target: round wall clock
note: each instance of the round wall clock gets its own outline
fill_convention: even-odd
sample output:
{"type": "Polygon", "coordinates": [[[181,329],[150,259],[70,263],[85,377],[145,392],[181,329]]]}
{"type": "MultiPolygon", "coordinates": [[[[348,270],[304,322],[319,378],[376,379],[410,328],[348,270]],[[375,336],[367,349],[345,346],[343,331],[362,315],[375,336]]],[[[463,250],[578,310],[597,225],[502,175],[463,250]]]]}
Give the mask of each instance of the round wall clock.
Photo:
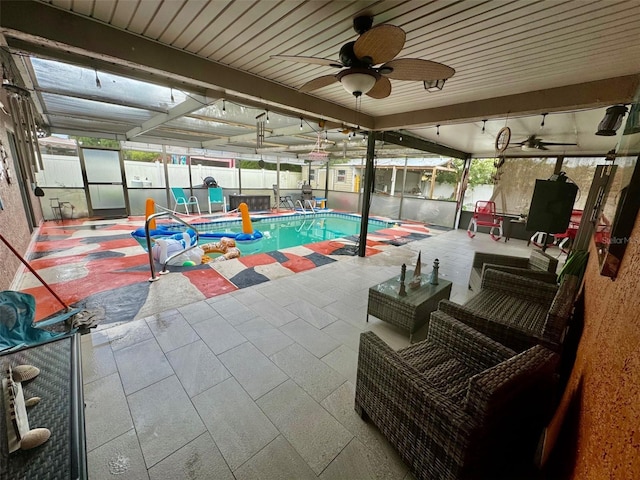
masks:
{"type": "Polygon", "coordinates": [[[496,150],[500,153],[502,153],[508,148],[511,137],[511,131],[509,127],[503,127],[498,133],[496,137],[495,144],[496,150]]]}

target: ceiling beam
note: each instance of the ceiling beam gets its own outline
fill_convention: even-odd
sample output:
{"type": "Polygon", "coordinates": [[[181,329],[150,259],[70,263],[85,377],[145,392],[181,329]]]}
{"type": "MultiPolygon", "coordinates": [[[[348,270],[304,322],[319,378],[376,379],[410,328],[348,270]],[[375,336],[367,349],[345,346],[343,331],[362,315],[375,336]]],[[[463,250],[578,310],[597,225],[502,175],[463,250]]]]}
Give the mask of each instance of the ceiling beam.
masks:
{"type": "MultiPolygon", "coordinates": [[[[296,134],[316,132],[316,128],[308,125],[303,125],[302,131],[299,125],[284,127],[272,130],[269,135],[265,135],[264,141],[266,141],[271,138],[276,137],[292,136],[296,134]]],[[[203,146],[207,148],[219,145],[224,145],[228,143],[236,143],[246,141],[256,140],[256,132],[249,133],[203,142],[203,146]]]]}
{"type": "Polygon", "coordinates": [[[192,95],[186,99],[186,100],[170,109],[166,112],[157,115],[138,126],[133,128],[126,132],[127,141],[131,139],[148,132],[174,119],[182,117],[216,101],[220,96],[208,95],[206,96],[192,95]]]}
{"type": "Polygon", "coordinates": [[[448,157],[464,159],[468,158],[471,154],[453,148],[413,136],[404,132],[387,131],[383,132],[374,132],[374,136],[375,140],[382,141],[386,143],[390,143],[404,147],[414,149],[448,157]]]}
{"type": "MultiPolygon", "coordinates": [[[[227,91],[262,107],[278,107],[307,116],[351,124],[354,114],[353,110],[265,79],[162,44],[81,16],[38,2],[29,0],[17,1],[3,1],[0,22],[10,47],[12,38],[18,38],[35,46],[44,46],[52,57],[61,52],[72,52],[90,62],[97,58],[109,63],[129,67],[131,76],[140,71],[163,77],[169,75],[187,84],[199,85],[221,91],[225,96],[227,91]]],[[[372,128],[374,122],[372,116],[360,113],[358,119],[363,128],[372,128]]]]}
{"type": "Polygon", "coordinates": [[[541,90],[439,107],[382,116],[375,119],[375,130],[394,130],[428,125],[464,123],[487,119],[511,117],[563,111],[579,110],[602,107],[616,104],[631,103],[640,83],[640,75],[624,76],[541,90]]]}

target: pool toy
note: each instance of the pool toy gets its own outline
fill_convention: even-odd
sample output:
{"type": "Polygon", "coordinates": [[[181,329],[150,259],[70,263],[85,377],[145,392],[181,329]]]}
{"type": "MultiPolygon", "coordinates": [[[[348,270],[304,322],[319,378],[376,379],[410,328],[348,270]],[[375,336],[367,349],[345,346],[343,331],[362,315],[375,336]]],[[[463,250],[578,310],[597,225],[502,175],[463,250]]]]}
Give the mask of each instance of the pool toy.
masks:
{"type": "Polygon", "coordinates": [[[257,230],[254,230],[251,221],[249,214],[248,207],[246,203],[243,202],[239,204],[238,209],[240,211],[242,220],[242,233],[235,236],[235,240],[239,242],[246,243],[252,243],[259,240],[263,237],[263,234],[257,230]]]}
{"type": "MultiPolygon", "coordinates": [[[[151,198],[147,198],[145,208],[145,220],[155,213],[155,203],[154,199],[151,198]]],[[[156,229],[156,221],[154,217],[149,223],[149,228],[152,229],[156,229]]]]}
{"type": "Polygon", "coordinates": [[[201,263],[204,252],[201,247],[196,247],[183,253],[171,259],[167,263],[167,259],[173,255],[187,249],[187,248],[196,244],[196,240],[195,231],[188,229],[187,231],[176,234],[169,238],[163,238],[155,239],[152,248],[152,254],[154,259],[162,264],[167,264],[175,266],[182,266],[187,262],[191,261],[195,265],[201,263]]]}
{"type": "Polygon", "coordinates": [[[234,239],[226,237],[222,237],[219,242],[206,244],[201,246],[205,254],[214,253],[220,253],[221,255],[213,259],[213,261],[219,262],[239,257],[241,254],[240,250],[236,247],[236,243],[234,239]]]}

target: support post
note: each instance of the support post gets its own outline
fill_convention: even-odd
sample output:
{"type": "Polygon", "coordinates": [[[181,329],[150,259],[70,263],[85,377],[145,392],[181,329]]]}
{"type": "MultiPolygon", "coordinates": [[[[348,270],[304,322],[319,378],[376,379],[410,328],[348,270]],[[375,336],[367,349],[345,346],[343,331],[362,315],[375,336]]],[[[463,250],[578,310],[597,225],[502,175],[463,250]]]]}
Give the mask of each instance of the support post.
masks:
{"type": "MultiPolygon", "coordinates": [[[[329,160],[327,160],[326,166],[326,170],[325,187],[324,198],[328,200],[325,201],[325,207],[328,201],[329,181],[329,160]]],[[[335,186],[334,184],[334,188],[335,190],[335,186]]]]}
{"type": "Polygon", "coordinates": [[[361,257],[365,257],[368,222],[369,213],[374,181],[374,165],[375,143],[374,131],[369,131],[368,136],[367,152],[365,176],[365,182],[362,209],[361,227],[360,232],[358,254],[361,257]]]}

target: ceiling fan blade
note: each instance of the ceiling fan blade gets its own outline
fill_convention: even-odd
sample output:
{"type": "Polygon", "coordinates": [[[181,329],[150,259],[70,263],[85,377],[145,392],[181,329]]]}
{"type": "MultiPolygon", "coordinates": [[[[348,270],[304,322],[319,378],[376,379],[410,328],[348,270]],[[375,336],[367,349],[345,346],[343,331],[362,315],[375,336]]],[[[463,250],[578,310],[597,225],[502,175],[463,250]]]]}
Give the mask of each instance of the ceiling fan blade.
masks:
{"type": "Polygon", "coordinates": [[[387,62],[380,67],[382,74],[392,79],[412,81],[418,81],[448,79],[455,74],[455,70],[447,65],[427,60],[411,58],[402,58],[387,62]],[[394,69],[389,73],[383,73],[388,67],[394,69]]]}
{"type": "Polygon", "coordinates": [[[534,148],[536,148],[542,150],[549,150],[546,146],[540,143],[534,148]]]}
{"type": "Polygon", "coordinates": [[[527,145],[531,148],[536,148],[533,146],[539,142],[539,141],[536,137],[535,133],[534,135],[530,135],[528,138],[523,141],[516,143],[516,145],[523,146],[523,145],[527,145]]]}
{"type": "Polygon", "coordinates": [[[343,68],[343,65],[336,61],[328,59],[316,57],[299,56],[277,55],[273,55],[269,57],[272,59],[290,61],[301,63],[314,64],[322,65],[337,68],[343,68]]]}
{"type": "Polygon", "coordinates": [[[309,92],[318,89],[322,88],[338,81],[338,79],[333,75],[326,75],[324,76],[318,77],[302,85],[298,90],[302,92],[309,92]]]}
{"type": "Polygon", "coordinates": [[[563,143],[551,142],[541,141],[540,143],[545,146],[574,146],[579,145],[576,143],[563,143]]]}
{"type": "Polygon", "coordinates": [[[372,98],[376,99],[380,99],[385,98],[389,96],[391,92],[391,83],[389,79],[384,77],[380,77],[374,86],[366,95],[372,98]]]}
{"type": "Polygon", "coordinates": [[[406,35],[404,31],[399,27],[386,24],[382,24],[372,28],[361,35],[356,41],[353,48],[355,55],[361,60],[368,56],[371,60],[371,66],[390,61],[398,55],[404,46],[406,35]]]}

